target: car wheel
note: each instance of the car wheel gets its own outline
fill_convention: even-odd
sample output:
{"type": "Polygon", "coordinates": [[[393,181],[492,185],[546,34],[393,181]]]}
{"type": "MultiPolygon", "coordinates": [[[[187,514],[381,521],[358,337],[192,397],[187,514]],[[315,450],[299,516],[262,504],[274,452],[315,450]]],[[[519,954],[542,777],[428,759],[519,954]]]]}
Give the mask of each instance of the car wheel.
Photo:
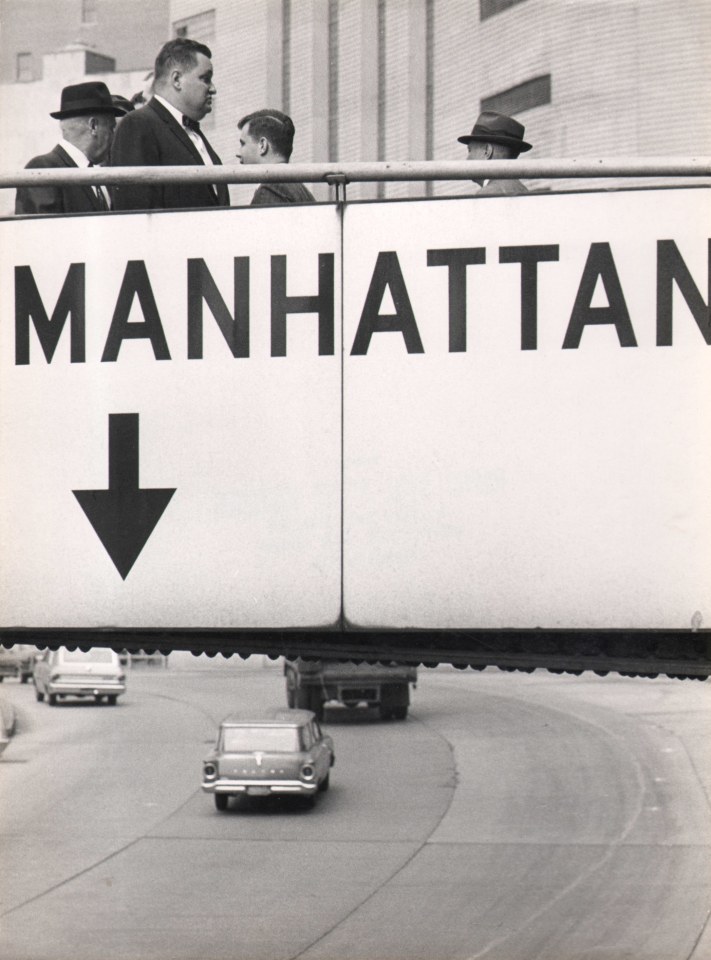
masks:
{"type": "Polygon", "coordinates": [[[402,705],[393,708],[392,715],[396,720],[406,720],[408,713],[408,705],[402,705]]]}
{"type": "Polygon", "coordinates": [[[41,702],[44,700],[44,693],[40,691],[40,690],[36,685],[35,690],[36,701],[41,702]]]}
{"type": "Polygon", "coordinates": [[[330,784],[330,770],[319,784],[319,791],[324,792],[328,791],[330,784]]]}
{"type": "Polygon", "coordinates": [[[227,810],[229,798],[227,794],[223,794],[215,793],[214,798],[215,806],[218,811],[223,811],[227,810]]]}
{"type": "Polygon", "coordinates": [[[27,683],[30,678],[28,674],[23,673],[21,676],[21,683],[23,684],[27,683]]]}
{"type": "Polygon", "coordinates": [[[117,702],[117,695],[113,694],[115,695],[109,695],[106,697],[107,701],[110,706],[115,706],[117,702]]]}
{"type": "Polygon", "coordinates": [[[55,694],[49,693],[47,696],[47,701],[50,706],[55,706],[57,703],[57,695],[55,694]]]}

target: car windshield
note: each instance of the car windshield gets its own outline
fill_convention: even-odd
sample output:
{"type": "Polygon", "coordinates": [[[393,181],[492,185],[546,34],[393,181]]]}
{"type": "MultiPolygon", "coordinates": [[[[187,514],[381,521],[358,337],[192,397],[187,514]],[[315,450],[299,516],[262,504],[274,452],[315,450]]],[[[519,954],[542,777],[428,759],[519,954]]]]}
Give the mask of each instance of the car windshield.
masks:
{"type": "Polygon", "coordinates": [[[77,650],[73,651],[65,650],[62,654],[62,661],[66,663],[112,663],[113,655],[111,649],[98,648],[85,651],[77,650]]]}
{"type": "Polygon", "coordinates": [[[300,750],[299,734],[298,729],[291,727],[284,728],[274,727],[258,727],[245,727],[227,728],[223,731],[222,748],[225,752],[251,752],[255,751],[272,752],[291,752],[300,750]]]}

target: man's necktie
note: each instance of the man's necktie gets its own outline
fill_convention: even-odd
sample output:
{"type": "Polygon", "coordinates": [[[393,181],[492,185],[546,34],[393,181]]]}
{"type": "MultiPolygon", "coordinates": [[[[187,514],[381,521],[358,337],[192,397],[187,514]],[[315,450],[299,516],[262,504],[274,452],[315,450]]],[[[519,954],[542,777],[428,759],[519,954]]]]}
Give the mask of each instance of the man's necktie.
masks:
{"type": "MultiPolygon", "coordinates": [[[[108,211],[110,208],[103,190],[101,185],[97,185],[97,186],[93,188],[98,201],[99,207],[102,210],[108,211]]],[[[93,162],[89,162],[88,167],[92,167],[94,166],[93,162]]]]}
{"type": "Polygon", "coordinates": [[[188,129],[200,134],[200,124],[196,121],[189,117],[183,114],[182,121],[183,125],[188,129]]]}

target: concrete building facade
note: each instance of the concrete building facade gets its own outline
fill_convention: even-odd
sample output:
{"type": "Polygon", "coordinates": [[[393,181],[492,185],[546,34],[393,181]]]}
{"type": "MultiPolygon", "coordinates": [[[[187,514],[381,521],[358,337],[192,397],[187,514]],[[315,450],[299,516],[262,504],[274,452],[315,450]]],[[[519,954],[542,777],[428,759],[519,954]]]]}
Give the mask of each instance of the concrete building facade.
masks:
{"type": "MultiPolygon", "coordinates": [[[[711,153],[711,91],[707,79],[711,58],[711,5],[705,0],[533,0],[259,0],[171,0],[171,28],[190,36],[197,29],[213,50],[218,97],[213,123],[215,144],[225,160],[233,157],[238,117],[263,105],[283,109],[294,118],[297,134],[293,161],[432,159],[463,159],[465,153],[456,136],[469,132],[480,109],[490,108],[513,114],[526,126],[526,136],[535,147],[526,157],[698,156],[711,153]]],[[[428,189],[422,184],[350,187],[349,195],[420,195],[428,189]]],[[[461,193],[464,185],[444,182],[429,189],[433,194],[461,193]]]]}
{"type": "MultiPolygon", "coordinates": [[[[706,0],[479,0],[169,0],[166,28],[149,29],[152,0],[95,0],[96,9],[121,11],[144,60],[135,71],[121,71],[128,57],[118,32],[101,50],[81,43],[44,57],[41,80],[4,82],[0,90],[0,124],[4,167],[22,166],[30,156],[53,145],[49,110],[56,108],[60,88],[90,73],[105,80],[114,93],[134,93],[164,39],[180,34],[204,41],[212,48],[218,98],[203,126],[225,164],[235,163],[239,117],[262,106],[281,109],[293,116],[297,133],[292,161],[455,160],[466,156],[456,137],[469,132],[480,109],[491,108],[515,115],[526,126],[526,137],[534,146],[527,157],[701,156],[711,154],[711,90],[707,78],[711,61],[711,4],[706,0]],[[94,73],[101,54],[115,61],[117,72],[94,73]]],[[[471,192],[466,183],[351,185],[349,197],[444,195],[471,192]]],[[[2,34],[13,33],[8,15],[20,0],[4,0],[2,34]]],[[[253,187],[232,187],[233,203],[249,202],[253,187]]],[[[78,8],[81,15],[81,0],[62,0],[61,8],[78,8]]],[[[325,199],[327,187],[313,191],[325,199]]]]}
{"type": "Polygon", "coordinates": [[[70,44],[83,44],[92,55],[87,64],[90,73],[100,73],[115,70],[122,72],[141,69],[155,58],[155,36],[168,37],[170,17],[170,0],[42,0],[0,0],[0,84],[42,81],[45,55],[54,53],[70,44]],[[108,67],[101,62],[106,55],[114,64],[108,67]]]}

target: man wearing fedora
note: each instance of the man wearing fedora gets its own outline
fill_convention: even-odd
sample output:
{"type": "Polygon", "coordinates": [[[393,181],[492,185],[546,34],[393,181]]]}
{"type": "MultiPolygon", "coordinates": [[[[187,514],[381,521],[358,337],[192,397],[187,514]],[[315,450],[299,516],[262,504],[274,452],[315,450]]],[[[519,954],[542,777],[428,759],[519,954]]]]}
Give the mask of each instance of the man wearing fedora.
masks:
{"type": "MultiPolygon", "coordinates": [[[[468,146],[467,159],[478,160],[516,159],[520,153],[530,150],[532,146],[523,139],[525,127],[511,117],[491,111],[484,111],[479,116],[470,134],[458,137],[458,141],[468,146]]],[[[528,193],[527,189],[518,179],[489,179],[477,178],[473,181],[481,184],[481,189],[477,195],[515,195],[528,193]]]]}
{"type": "MultiPolygon", "coordinates": [[[[101,163],[108,154],[116,123],[116,117],[125,115],[123,110],[116,106],[108,89],[103,82],[85,82],[65,87],[62,91],[60,110],[50,113],[51,118],[59,119],[62,139],[49,153],[35,157],[26,165],[26,169],[49,168],[84,168],[101,163]]],[[[104,187],[90,185],[21,187],[16,190],[15,214],[65,214],[109,210],[109,197],[104,187]]]]}
{"type": "MultiPolygon", "coordinates": [[[[211,110],[216,91],[213,81],[212,53],[207,46],[189,38],[176,38],[164,44],[155,61],[152,97],[145,106],[125,116],[117,130],[109,160],[111,166],[216,166],[222,163],[200,128],[200,122],[211,110]]],[[[184,182],[180,183],[126,183],[112,189],[114,208],[122,210],[142,210],[229,206],[229,193],[226,183],[184,182]]]]}

